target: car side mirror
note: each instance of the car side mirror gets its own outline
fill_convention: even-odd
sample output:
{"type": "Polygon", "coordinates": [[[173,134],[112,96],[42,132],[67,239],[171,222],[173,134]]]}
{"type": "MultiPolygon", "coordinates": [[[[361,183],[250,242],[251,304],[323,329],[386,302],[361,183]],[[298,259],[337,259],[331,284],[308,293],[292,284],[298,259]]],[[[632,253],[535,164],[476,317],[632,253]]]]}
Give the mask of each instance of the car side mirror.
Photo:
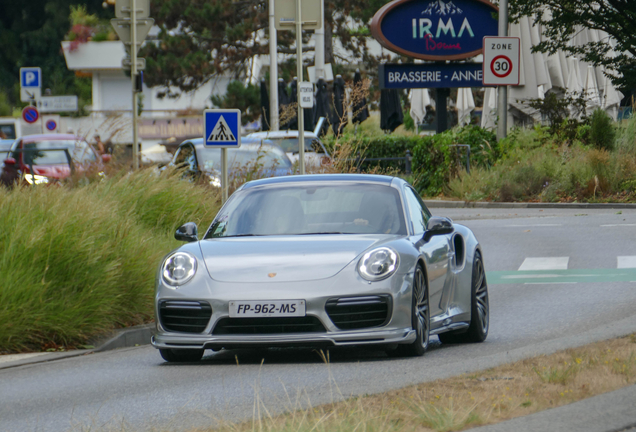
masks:
{"type": "Polygon", "coordinates": [[[16,164],[16,160],[14,158],[10,157],[3,161],[5,165],[14,165],[16,164]]]}
{"type": "Polygon", "coordinates": [[[198,241],[198,229],[196,223],[192,222],[188,222],[177,229],[175,233],[175,239],[180,241],[191,242],[198,241]]]}
{"type": "Polygon", "coordinates": [[[101,157],[103,162],[106,163],[110,162],[112,158],[113,157],[109,154],[102,154],[101,157]]]}
{"type": "Polygon", "coordinates": [[[454,230],[453,223],[449,218],[443,217],[431,217],[427,224],[427,228],[424,234],[424,241],[428,242],[433,236],[451,234],[454,230]]]}

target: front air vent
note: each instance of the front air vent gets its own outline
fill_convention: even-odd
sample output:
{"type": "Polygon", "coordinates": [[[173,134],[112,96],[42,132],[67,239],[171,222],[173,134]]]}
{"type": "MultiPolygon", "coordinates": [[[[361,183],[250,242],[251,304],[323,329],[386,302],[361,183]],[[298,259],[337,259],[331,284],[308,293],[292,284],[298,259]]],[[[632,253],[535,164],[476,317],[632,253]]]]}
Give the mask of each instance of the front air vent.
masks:
{"type": "Polygon", "coordinates": [[[307,317],[277,317],[255,318],[224,318],[218,321],[213,332],[214,335],[241,335],[264,334],[278,334],[324,332],[326,331],[320,320],[314,317],[305,316],[307,317]]]}
{"type": "Polygon", "coordinates": [[[195,301],[167,300],[169,301],[162,301],[159,306],[159,316],[162,327],[168,331],[191,333],[202,333],[208,325],[212,312],[212,308],[207,302],[195,301]]]}
{"type": "Polygon", "coordinates": [[[391,307],[391,296],[386,296],[374,296],[354,297],[331,299],[326,303],[326,311],[330,318],[337,327],[343,330],[352,330],[383,326],[389,321],[391,307]]]}

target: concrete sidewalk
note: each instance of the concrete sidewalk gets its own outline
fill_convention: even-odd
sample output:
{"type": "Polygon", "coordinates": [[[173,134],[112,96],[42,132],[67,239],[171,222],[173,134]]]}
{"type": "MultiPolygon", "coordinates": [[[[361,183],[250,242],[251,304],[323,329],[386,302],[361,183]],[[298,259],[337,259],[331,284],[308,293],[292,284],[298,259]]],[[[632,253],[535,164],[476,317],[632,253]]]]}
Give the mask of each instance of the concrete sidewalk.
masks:
{"type": "Polygon", "coordinates": [[[572,431],[581,432],[614,432],[636,430],[636,384],[625,388],[579,401],[568,405],[539,412],[526,416],[491,425],[470,429],[471,432],[568,432],[572,431]]]}
{"type": "Polygon", "coordinates": [[[95,353],[119,348],[139,346],[150,344],[150,339],[155,329],[155,324],[149,324],[122,329],[100,339],[95,342],[95,348],[60,352],[48,352],[4,355],[0,356],[0,369],[5,369],[30,364],[40,363],[95,353]]]}

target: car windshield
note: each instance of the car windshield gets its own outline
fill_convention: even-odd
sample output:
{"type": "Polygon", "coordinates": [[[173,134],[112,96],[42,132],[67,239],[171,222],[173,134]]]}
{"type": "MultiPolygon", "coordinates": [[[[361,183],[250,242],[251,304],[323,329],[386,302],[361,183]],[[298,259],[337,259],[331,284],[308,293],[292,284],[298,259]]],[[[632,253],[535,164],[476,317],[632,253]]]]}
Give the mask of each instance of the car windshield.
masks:
{"type": "Polygon", "coordinates": [[[331,234],[406,234],[405,223],[399,194],[394,188],[382,185],[334,183],[326,185],[308,184],[298,185],[280,185],[252,188],[235,193],[217,216],[206,234],[206,238],[245,236],[331,234]]]}
{"type": "MultiPolygon", "coordinates": [[[[285,137],[277,138],[269,137],[268,139],[279,145],[285,152],[298,153],[299,149],[298,143],[299,141],[298,137],[285,137]]],[[[305,152],[315,152],[322,153],[323,151],[320,145],[316,141],[314,144],[315,138],[305,138],[305,152]]]]}
{"type": "Polygon", "coordinates": [[[23,148],[23,159],[25,164],[42,165],[68,164],[68,160],[64,151],[52,150],[53,149],[68,149],[70,155],[75,163],[90,163],[95,161],[96,157],[95,153],[85,141],[79,140],[45,140],[41,141],[24,143],[23,148]]]}
{"type": "MultiPolygon", "coordinates": [[[[228,148],[228,165],[233,169],[241,168],[253,164],[257,164],[266,169],[272,169],[281,168],[286,169],[291,168],[291,163],[286,155],[280,148],[272,146],[246,146],[236,149],[228,148]]],[[[205,148],[198,153],[199,163],[205,172],[221,171],[221,149],[215,148],[205,148]]]]}

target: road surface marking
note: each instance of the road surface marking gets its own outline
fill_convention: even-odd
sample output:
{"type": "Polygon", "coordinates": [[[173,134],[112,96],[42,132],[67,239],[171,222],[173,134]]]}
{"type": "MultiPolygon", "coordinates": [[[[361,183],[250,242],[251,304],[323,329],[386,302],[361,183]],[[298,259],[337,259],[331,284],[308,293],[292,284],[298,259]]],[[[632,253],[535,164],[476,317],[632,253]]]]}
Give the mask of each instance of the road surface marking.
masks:
{"type": "Polygon", "coordinates": [[[607,224],[603,225],[600,225],[600,227],[631,227],[636,226],[636,224],[607,224]]]}
{"type": "Polygon", "coordinates": [[[563,224],[515,224],[511,225],[506,225],[506,227],[550,227],[563,226],[563,224]]]}
{"type": "Polygon", "coordinates": [[[525,285],[544,285],[563,284],[577,284],[577,282],[526,282],[525,285]]]}
{"type": "Polygon", "coordinates": [[[617,256],[617,268],[621,269],[622,268],[636,268],[636,256],[617,256]]]}
{"type": "Polygon", "coordinates": [[[535,270],[566,270],[568,267],[569,257],[539,257],[535,258],[526,258],[518,270],[520,271],[535,270]]]}

